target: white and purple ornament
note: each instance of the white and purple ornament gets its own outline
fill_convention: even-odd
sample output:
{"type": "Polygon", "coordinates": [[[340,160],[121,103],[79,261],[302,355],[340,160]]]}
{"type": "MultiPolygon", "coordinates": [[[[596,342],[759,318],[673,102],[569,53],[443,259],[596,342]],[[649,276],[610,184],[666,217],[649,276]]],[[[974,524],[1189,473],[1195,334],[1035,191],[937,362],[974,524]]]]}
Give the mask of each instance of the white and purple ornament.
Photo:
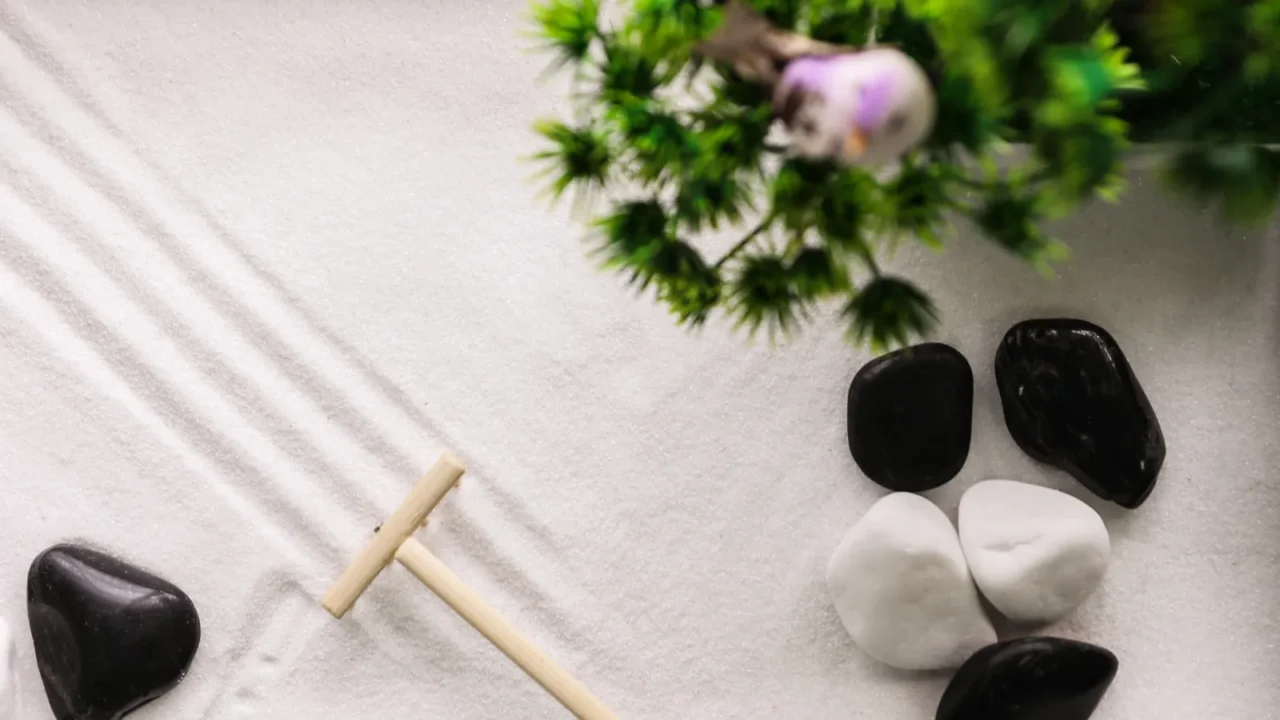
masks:
{"type": "Polygon", "coordinates": [[[895,48],[878,47],[856,52],[798,57],[787,64],[774,91],[774,107],[790,129],[792,154],[815,160],[831,159],[845,164],[874,167],[890,164],[925,140],[932,130],[936,116],[936,98],[926,73],[910,56],[895,48]]]}

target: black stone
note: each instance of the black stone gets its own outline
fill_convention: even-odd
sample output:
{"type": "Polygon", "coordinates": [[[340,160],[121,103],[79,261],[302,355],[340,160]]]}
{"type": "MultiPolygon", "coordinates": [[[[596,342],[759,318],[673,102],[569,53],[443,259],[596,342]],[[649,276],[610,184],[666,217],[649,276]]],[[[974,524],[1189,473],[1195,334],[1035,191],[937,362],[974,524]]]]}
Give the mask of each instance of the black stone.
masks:
{"type": "Polygon", "coordinates": [[[1007,332],[996,355],[995,371],[1007,427],[1016,442],[1029,456],[1068,472],[1098,496],[1130,509],[1140,507],[1153,489],[1167,450],[1159,422],[1142,388],[1115,339],[1102,328],[1078,319],[1042,319],[1020,322],[1007,332]]]}
{"type": "Polygon", "coordinates": [[[28,613],[39,671],[56,720],[116,720],[171,690],[183,679],[195,655],[201,636],[200,621],[191,599],[173,584],[103,553],[73,545],[57,545],[41,553],[30,566],[27,585],[28,613]]]}
{"type": "Polygon", "coordinates": [[[1114,679],[1119,662],[1111,651],[1087,643],[1051,637],[1029,637],[989,645],[971,656],[956,673],[941,698],[934,720],[1088,720],[1114,679]]]}
{"type": "Polygon", "coordinates": [[[847,412],[849,449],[861,472],[878,484],[893,491],[920,492],[936,488],[954,478],[963,467],[969,451],[972,425],[973,375],[969,363],[959,351],[942,343],[926,343],[886,354],[866,364],[856,374],[849,389],[847,412]]]}

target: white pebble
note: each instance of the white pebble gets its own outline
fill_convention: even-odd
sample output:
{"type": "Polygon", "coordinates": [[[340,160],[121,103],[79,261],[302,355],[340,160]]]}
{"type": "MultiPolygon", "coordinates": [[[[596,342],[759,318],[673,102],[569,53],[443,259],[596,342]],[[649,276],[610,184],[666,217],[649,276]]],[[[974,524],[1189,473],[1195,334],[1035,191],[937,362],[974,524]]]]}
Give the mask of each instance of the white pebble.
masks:
{"type": "Polygon", "coordinates": [[[1057,490],[1006,480],[988,480],[972,486],[963,496],[959,508],[959,537],[975,581],[990,603],[1008,618],[1019,623],[1049,623],[1061,619],[1083,603],[1099,586],[1110,560],[1109,532],[1100,516],[1084,502],[1057,490]]]}
{"type": "Polygon", "coordinates": [[[955,530],[945,514],[928,500],[913,493],[893,493],[876,502],[845,536],[828,563],[826,575],[829,590],[839,617],[856,644],[869,655],[890,666],[910,670],[933,670],[959,667],[972,653],[997,640],[993,626],[983,611],[955,530]]]}

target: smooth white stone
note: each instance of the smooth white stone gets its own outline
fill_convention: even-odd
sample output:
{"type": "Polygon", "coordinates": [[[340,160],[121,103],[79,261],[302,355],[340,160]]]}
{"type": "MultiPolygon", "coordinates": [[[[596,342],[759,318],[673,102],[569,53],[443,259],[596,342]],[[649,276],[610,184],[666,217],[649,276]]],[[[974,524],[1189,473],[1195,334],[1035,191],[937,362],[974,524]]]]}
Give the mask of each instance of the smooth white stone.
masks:
{"type": "Polygon", "coordinates": [[[1057,490],[1006,480],[991,480],[978,483],[964,493],[959,508],[959,533],[962,546],[976,584],[992,605],[1011,620],[1020,623],[1050,623],[1068,615],[1094,592],[1104,576],[1110,557],[1109,535],[1101,517],[1084,502],[1057,490]]]}
{"type": "Polygon", "coordinates": [[[14,638],[8,626],[4,621],[0,619],[0,720],[19,720],[19,700],[17,690],[14,638]]]}
{"type": "Polygon", "coordinates": [[[841,621],[858,646],[874,658],[893,667],[910,670],[933,670],[959,667],[971,654],[997,640],[994,628],[981,607],[979,595],[973,583],[956,532],[946,515],[928,500],[913,493],[893,493],[877,501],[851,529],[831,557],[826,573],[829,591],[841,621]]]}

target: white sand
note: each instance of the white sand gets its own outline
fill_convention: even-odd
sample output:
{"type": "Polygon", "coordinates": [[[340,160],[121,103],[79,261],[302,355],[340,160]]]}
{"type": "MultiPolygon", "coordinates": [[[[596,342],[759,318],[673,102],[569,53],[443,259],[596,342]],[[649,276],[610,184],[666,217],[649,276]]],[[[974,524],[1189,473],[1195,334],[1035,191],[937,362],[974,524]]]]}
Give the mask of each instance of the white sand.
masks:
{"type": "MultiPolygon", "coordinates": [[[[915,720],[930,716],[946,680],[885,671],[854,648],[826,597],[822,569],[841,536],[882,491],[858,475],[845,447],[844,391],[867,354],[850,352],[831,321],[774,350],[714,326],[693,337],[587,262],[577,226],[537,202],[519,158],[535,149],[530,121],[567,105],[536,82],[544,61],[519,47],[523,1],[338,1],[2,0],[0,26],[0,386],[3,396],[0,613],[17,628],[21,689],[35,720],[48,718],[25,629],[23,580],[30,559],[57,540],[87,541],[152,569],[189,590],[203,613],[205,640],[189,679],[135,718],[433,718],[468,720],[566,717],[551,700],[399,568],[388,570],[347,620],[331,621],[315,599],[422,471],[447,447],[469,460],[471,480],[448,498],[421,539],[627,719],[915,720]]],[[[1221,231],[1208,216],[1178,210],[1142,175],[1123,207],[1092,210],[1061,229],[1078,255],[1051,284],[984,242],[961,238],[942,256],[907,247],[893,264],[934,292],[947,317],[939,337],[967,353],[978,379],[972,454],[960,478],[929,495],[952,515],[963,489],[989,476],[1043,483],[1084,498],[1106,517],[1115,558],[1101,591],[1050,632],[1103,644],[1121,656],[1120,677],[1095,717],[1264,720],[1280,705],[1280,442],[1277,234],[1221,231]],[[1005,432],[990,367],[998,336],[1014,321],[1043,312],[1073,312],[1108,327],[1123,344],[1160,415],[1170,448],[1159,488],[1137,513],[1103,505],[1066,477],[1033,466],[1005,432]]]]}

